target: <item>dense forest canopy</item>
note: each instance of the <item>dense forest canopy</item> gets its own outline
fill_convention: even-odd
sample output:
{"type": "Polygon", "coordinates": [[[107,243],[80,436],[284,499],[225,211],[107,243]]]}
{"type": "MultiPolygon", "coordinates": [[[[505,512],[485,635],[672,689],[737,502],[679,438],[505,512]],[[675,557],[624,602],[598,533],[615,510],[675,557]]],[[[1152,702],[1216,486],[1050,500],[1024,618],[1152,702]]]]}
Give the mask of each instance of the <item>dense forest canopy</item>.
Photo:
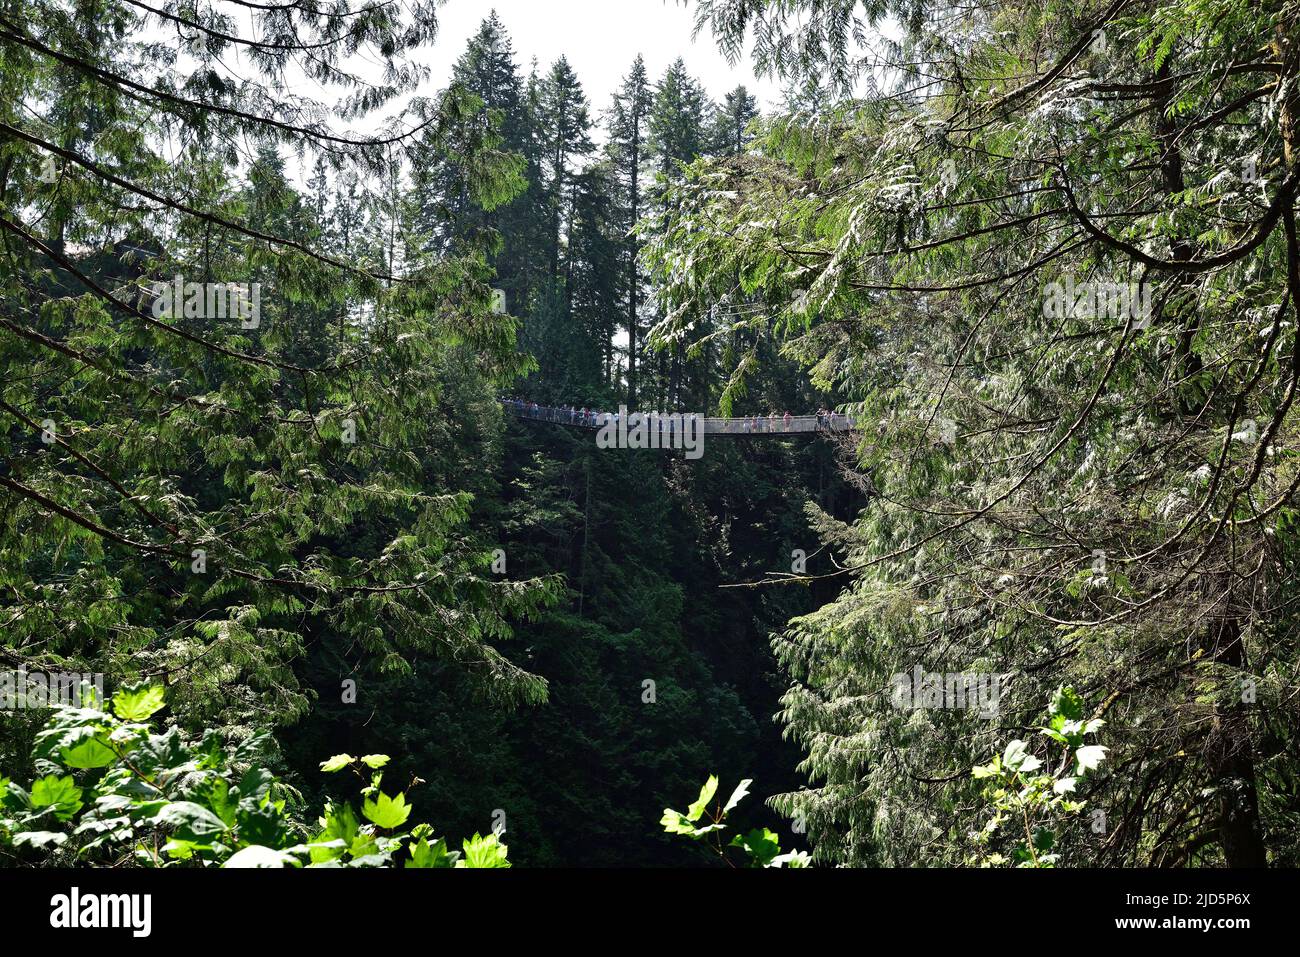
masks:
{"type": "Polygon", "coordinates": [[[960,865],[1295,866],[1300,849],[1295,560],[1300,281],[1294,198],[1300,181],[1300,6],[1293,0],[1096,1],[695,0],[698,36],[787,84],[782,101],[765,106],[743,85],[715,98],[680,58],[656,76],[638,56],[614,90],[587,90],[570,60],[522,64],[506,22],[493,11],[459,52],[438,45],[439,2],[0,0],[0,668],[9,676],[99,676],[74,707],[21,691],[0,712],[0,863],[491,866],[523,865],[960,865]],[[574,424],[582,409],[729,415],[756,425],[703,454],[601,446],[574,424]],[[834,411],[853,429],[782,435],[783,416],[834,411]],[[430,47],[455,63],[441,89],[418,62],[430,47]],[[569,413],[546,423],[511,414],[522,401],[569,413]],[[956,707],[945,677],[971,693],[956,707]]]}
{"type": "Polygon", "coordinates": [[[816,381],[853,395],[866,426],[858,464],[870,503],[854,523],[825,523],[851,582],[835,601],[793,623],[776,647],[792,678],[781,719],[808,752],[803,766],[820,786],[779,799],[782,810],[804,815],[819,854],[859,864],[937,861],[958,864],[984,842],[971,824],[969,767],[992,748],[1003,727],[1031,723],[1045,696],[1062,683],[1078,688],[1107,722],[1108,770],[1079,786],[1103,827],[1076,828],[1056,852],[1087,863],[1257,865],[1296,861],[1294,501],[1300,266],[1293,205],[1298,181],[1295,3],[927,4],[786,3],[716,0],[699,11],[734,47],[751,24],[766,62],[795,76],[890,78],[877,95],[766,122],[758,146],[734,161],[698,163],[653,233],[652,257],[675,305],[665,325],[689,331],[695,301],[737,288],[777,310],[786,351],[809,366],[816,381]],[[1006,677],[999,723],[984,725],[890,707],[882,688],[920,659],[937,672],[989,669],[1006,677]],[[852,56],[857,23],[889,11],[907,26],[903,39],[862,60],[852,56]],[[806,12],[796,35],[786,20],[806,12]]]}

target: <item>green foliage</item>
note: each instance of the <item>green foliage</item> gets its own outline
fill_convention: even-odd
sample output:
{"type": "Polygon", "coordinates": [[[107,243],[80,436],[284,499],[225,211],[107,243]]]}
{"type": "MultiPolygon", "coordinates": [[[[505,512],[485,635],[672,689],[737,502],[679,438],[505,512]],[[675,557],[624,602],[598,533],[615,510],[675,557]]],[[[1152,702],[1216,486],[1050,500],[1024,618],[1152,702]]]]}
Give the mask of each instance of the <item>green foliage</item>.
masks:
{"type": "MultiPolygon", "coordinates": [[[[121,0],[95,0],[86,7],[34,0],[4,42],[0,204],[4,211],[0,288],[6,304],[0,337],[0,612],[9,664],[36,670],[93,670],[127,681],[142,674],[168,674],[173,708],[188,728],[219,727],[234,733],[295,722],[309,711],[318,691],[303,681],[303,664],[347,648],[346,675],[408,674],[418,660],[456,661],[484,698],[506,707],[545,700],[547,683],[498,651],[514,624],[557,599],[556,581],[502,582],[485,575],[462,480],[475,456],[474,440],[443,442],[454,433],[490,432],[497,387],[533,366],[516,348],[518,319],[491,312],[491,237],[477,233],[435,254],[409,188],[415,161],[451,163],[464,173],[456,196],[467,220],[516,196],[526,187],[523,158],[507,149],[476,96],[457,84],[436,98],[414,97],[400,124],[420,131],[419,140],[334,136],[321,120],[330,111],[283,89],[284,72],[302,71],[335,88],[353,85],[346,66],[355,53],[390,71],[337,108],[353,119],[415,89],[423,73],[399,59],[435,36],[437,4],[420,0],[397,15],[355,17],[332,9],[251,10],[247,29],[278,38],[275,44],[247,44],[219,12],[185,11],[183,19],[202,41],[181,58],[150,31],[151,17],[121,0]],[[228,316],[157,309],[157,286],[179,275],[186,283],[256,283],[261,313],[250,327],[228,316]],[[235,49],[251,56],[239,85],[220,82],[221,57],[235,49]],[[297,153],[313,172],[306,192],[295,187],[286,156],[297,153]]],[[[152,703],[139,700],[122,717],[142,721],[152,703]]]]}
{"type": "MultiPolygon", "coordinates": [[[[1300,862],[1296,622],[1300,471],[1300,252],[1295,229],[1300,75],[1292,1],[1145,0],[1090,10],[1055,0],[948,4],[902,0],[699,0],[698,24],[792,84],[778,113],[762,118],[744,87],[714,105],[679,59],[654,82],[638,58],[617,92],[598,152],[587,94],[566,58],[522,75],[503,22],[489,15],[432,97],[409,55],[437,33],[437,0],[355,17],[331,5],[252,6],[243,24],[194,3],[159,16],[125,0],[25,0],[0,43],[0,630],[5,667],[106,672],[118,689],[109,707],[0,715],[0,853],[25,863],[269,866],[501,866],[501,834],[478,834],[484,809],[503,806],[530,843],[516,863],[663,863],[679,841],[642,841],[645,820],[700,767],[749,772],[784,792],[768,803],[805,824],[816,859],[839,864],[1255,864],[1300,862]],[[735,443],[689,466],[669,456],[594,455],[587,438],[503,422],[497,396],[515,388],[557,403],[734,412],[840,405],[859,425],[854,446],[735,443]],[[1007,678],[999,715],[894,706],[890,678],[915,666],[1007,678]],[[257,282],[261,325],[153,311],[153,285],[174,277],[257,282]],[[1064,279],[1148,286],[1149,318],[1044,308],[1044,290],[1064,279]],[[374,137],[331,132],[327,115],[358,123],[398,97],[409,105],[374,137]],[[1084,792],[1120,826],[1103,840],[1074,825],[1084,792]],[[330,105],[306,102],[283,79],[298,74],[347,93],[330,105]],[[418,803],[467,840],[457,852],[412,821],[418,803]],[[328,796],[328,774],[352,772],[361,790],[351,803],[328,796]],[[1047,725],[1033,741],[1012,738],[1055,689],[1047,725]],[[983,788],[993,809],[989,828],[972,830],[971,800],[983,788]],[[862,58],[853,49],[887,18],[899,28],[862,58]],[[353,57],[383,64],[383,82],[347,73],[353,57]],[[272,731],[288,752],[284,778],[270,773],[272,731]],[[785,573],[795,547],[824,567],[785,573]],[[509,553],[509,575],[488,571],[495,547],[509,553]],[[234,52],[245,69],[238,85],[221,79],[234,52]],[[492,287],[505,289],[509,315],[490,309],[492,287]],[[1072,687],[1102,702],[1091,719],[1072,687]],[[1107,747],[1088,743],[1108,715],[1107,747]]],[[[762,825],[724,839],[748,784],[721,802],[714,776],[686,811],[665,813],[664,832],[756,866],[800,865],[762,825]]]]}
{"type": "Polygon", "coordinates": [[[749,792],[750,779],[741,780],[725,804],[716,804],[710,812],[709,805],[714,799],[719,783],[717,775],[710,775],[696,799],[685,813],[666,807],[660,822],[666,833],[684,836],[703,844],[722,860],[734,866],[728,852],[738,851],[746,866],[758,868],[781,867],[804,868],[810,866],[810,856],[801,850],[781,854],[778,836],[765,827],[734,835],[729,842],[724,843],[728,816],[749,792]]]}
{"type": "MultiPolygon", "coordinates": [[[[699,302],[745,296],[785,356],[799,361],[817,386],[840,393],[859,430],[846,454],[870,501],[853,521],[815,516],[843,589],[814,613],[794,618],[775,643],[790,680],[780,716],[814,785],[778,797],[777,810],[805,817],[814,854],[847,865],[955,865],[971,859],[968,769],[1004,741],[1004,724],[957,709],[902,709],[889,700],[890,677],[914,669],[1005,676],[1000,715],[1022,722],[1055,687],[1087,688],[1110,714],[1111,773],[1096,779],[1116,830],[1099,839],[1083,828],[1058,835],[1060,859],[1112,866],[1260,865],[1298,860],[1300,821],[1293,810],[1300,713],[1289,690],[1296,671],[1298,453],[1300,246],[1294,226],[1300,110],[1293,5],[1217,0],[1153,0],[1095,9],[1051,1],[949,6],[855,0],[705,0],[698,15],[738,55],[752,38],[758,62],[808,86],[860,78],[859,97],[798,97],[761,124],[745,156],[697,161],[640,233],[666,311],[659,338],[704,345],[693,316],[699,302]],[[855,59],[856,30],[892,14],[899,36],[855,59]],[[1137,293],[1130,309],[1105,304],[1105,289],[1137,293]]],[[[766,364],[752,347],[733,354],[732,392],[766,364]]],[[[742,312],[729,325],[738,338],[757,323],[742,312]]]]}
{"type": "Polygon", "coordinates": [[[1013,739],[1001,755],[971,771],[974,779],[984,782],[984,793],[994,812],[977,836],[977,842],[984,850],[981,862],[988,867],[1011,863],[1019,867],[1053,867],[1059,860],[1056,831],[1062,820],[1083,810],[1086,802],[1075,797],[1080,781],[1104,761],[1107,747],[1085,743],[1086,736],[1097,732],[1106,723],[1099,718],[1085,719],[1082,700],[1071,687],[1061,687],[1050,702],[1048,726],[1039,730],[1041,735],[1061,745],[1061,749],[1049,748],[1046,761],[1034,755],[1025,740],[1013,739]],[[1009,842],[1009,850],[992,849],[1009,842]],[[1064,750],[1059,760],[1051,753],[1064,750]]]}
{"type": "Polygon", "coordinates": [[[273,867],[448,867],[510,867],[505,846],[495,834],[466,839],[462,851],[450,851],[426,823],[406,829],[412,810],[404,794],[390,795],[381,788],[388,755],[370,754],[358,759],[342,754],[321,763],[321,771],[336,772],[352,766],[363,782],[362,824],[350,802],[327,801],[315,829],[301,816],[304,808],[296,792],[265,768],[272,756],[270,738],[261,734],[229,748],[215,731],[196,741],[183,736],[176,727],[156,732],[147,720],[163,706],[163,687],[152,683],[116,693],[111,709],[55,707],[37,737],[35,758],[45,772],[26,789],[6,777],[0,777],[0,857],[23,863],[39,852],[43,863],[169,866],[273,867]],[[84,759],[92,742],[106,758],[88,764],[84,759]],[[368,780],[356,764],[372,772],[368,780]]]}

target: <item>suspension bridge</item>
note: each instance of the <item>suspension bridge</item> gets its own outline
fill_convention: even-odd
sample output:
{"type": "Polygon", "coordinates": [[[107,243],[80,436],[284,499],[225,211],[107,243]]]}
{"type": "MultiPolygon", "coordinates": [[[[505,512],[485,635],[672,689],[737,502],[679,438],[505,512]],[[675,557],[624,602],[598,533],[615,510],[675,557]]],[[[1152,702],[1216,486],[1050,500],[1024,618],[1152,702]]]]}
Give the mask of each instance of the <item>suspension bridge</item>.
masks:
{"type": "Polygon", "coordinates": [[[755,415],[736,417],[709,417],[686,413],[627,412],[624,408],[614,412],[572,407],[555,407],[522,400],[502,399],[502,404],[507,413],[521,419],[543,422],[596,431],[611,423],[617,428],[621,416],[627,416],[629,427],[644,421],[649,428],[669,431],[686,421],[694,422],[693,430],[706,435],[748,438],[776,438],[798,434],[814,434],[822,432],[849,432],[855,429],[852,416],[828,411],[803,415],[755,415]]]}

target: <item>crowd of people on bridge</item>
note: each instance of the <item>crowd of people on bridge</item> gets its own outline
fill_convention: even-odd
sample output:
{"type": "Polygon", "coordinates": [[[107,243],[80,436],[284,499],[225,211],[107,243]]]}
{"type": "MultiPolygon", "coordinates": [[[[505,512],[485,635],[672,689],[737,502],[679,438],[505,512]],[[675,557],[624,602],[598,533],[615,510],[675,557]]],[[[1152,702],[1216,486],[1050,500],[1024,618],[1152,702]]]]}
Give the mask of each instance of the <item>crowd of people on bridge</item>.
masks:
{"type": "Polygon", "coordinates": [[[564,406],[551,406],[539,404],[535,401],[507,398],[500,401],[510,411],[519,416],[547,421],[571,424],[595,428],[609,421],[617,422],[618,413],[603,412],[585,407],[580,408],[572,405],[564,406]]]}
{"type": "MultiPolygon", "coordinates": [[[[837,431],[852,428],[852,421],[849,416],[831,411],[823,407],[813,416],[793,416],[787,409],[782,416],[775,411],[732,418],[702,418],[694,413],[681,413],[682,420],[702,421],[704,432],[731,434],[749,434],[820,430],[837,431]]],[[[575,406],[549,406],[530,400],[509,397],[501,399],[503,406],[517,416],[551,422],[594,428],[610,423],[617,426],[620,413],[575,406]]],[[[649,413],[658,418],[665,418],[663,413],[649,413]]]]}

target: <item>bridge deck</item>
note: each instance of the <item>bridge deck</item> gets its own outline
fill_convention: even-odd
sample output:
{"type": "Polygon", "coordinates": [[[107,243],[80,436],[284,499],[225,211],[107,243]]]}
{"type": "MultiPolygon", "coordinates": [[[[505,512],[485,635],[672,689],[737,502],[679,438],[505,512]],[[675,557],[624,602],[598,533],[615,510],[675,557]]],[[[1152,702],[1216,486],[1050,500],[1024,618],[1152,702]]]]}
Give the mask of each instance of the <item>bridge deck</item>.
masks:
{"type": "MultiPolygon", "coordinates": [[[[781,417],[693,417],[701,424],[703,434],[744,438],[776,438],[798,434],[815,434],[819,432],[845,432],[854,430],[851,418],[838,413],[791,416],[788,423],[781,417]]],[[[505,410],[518,418],[568,426],[594,431],[599,429],[615,415],[608,412],[588,412],[585,419],[581,411],[542,406],[534,408],[516,406],[504,401],[505,410]]],[[[651,419],[651,429],[655,421],[660,421],[662,430],[667,431],[672,420],[665,416],[651,419]]],[[[633,411],[628,417],[635,423],[634,417],[642,414],[633,411]]]]}

